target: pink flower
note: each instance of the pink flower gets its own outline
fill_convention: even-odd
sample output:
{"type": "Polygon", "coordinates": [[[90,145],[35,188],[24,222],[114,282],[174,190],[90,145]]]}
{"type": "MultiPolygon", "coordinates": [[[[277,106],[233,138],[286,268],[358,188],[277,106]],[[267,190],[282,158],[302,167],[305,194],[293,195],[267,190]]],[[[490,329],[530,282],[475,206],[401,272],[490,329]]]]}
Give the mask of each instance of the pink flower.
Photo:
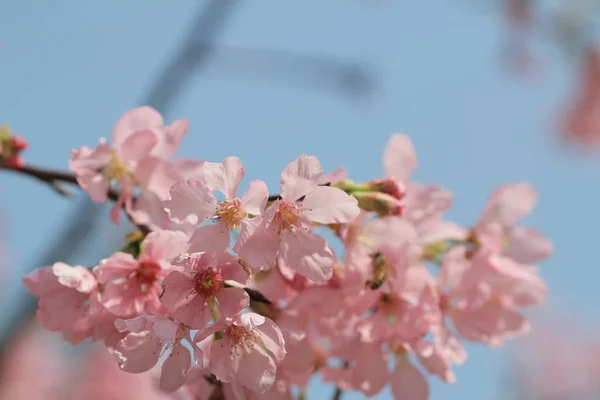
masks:
{"type": "Polygon", "coordinates": [[[117,252],[94,269],[100,283],[105,284],[102,300],[102,304],[110,311],[119,316],[129,316],[143,314],[157,314],[161,306],[159,298],[161,291],[161,281],[170,271],[174,267],[171,263],[175,258],[186,251],[188,238],[183,232],[168,231],[156,231],[148,234],[142,243],[142,252],[137,260],[127,253],[117,252]]]}
{"type": "Polygon", "coordinates": [[[529,331],[529,325],[519,308],[540,305],[546,300],[547,287],[532,267],[520,265],[505,257],[482,249],[475,254],[471,260],[465,259],[465,247],[458,247],[448,252],[443,260],[442,273],[439,277],[440,297],[440,307],[444,314],[451,318],[459,334],[467,340],[483,343],[492,346],[500,346],[506,338],[516,337],[529,331]]]}
{"type": "Polygon", "coordinates": [[[121,332],[130,332],[125,338],[121,340],[114,352],[115,357],[120,367],[124,371],[132,373],[142,373],[150,370],[154,367],[165,352],[170,349],[170,353],[162,365],[160,380],[160,388],[167,391],[175,391],[185,384],[187,371],[191,368],[191,356],[189,350],[181,344],[181,340],[186,339],[199,353],[200,351],[191,341],[189,328],[182,324],[178,324],[165,317],[154,317],[142,316],[129,320],[118,320],[114,323],[121,332]]]}
{"type": "Polygon", "coordinates": [[[265,183],[260,180],[253,180],[245,194],[241,198],[237,197],[238,186],[245,175],[245,170],[237,157],[229,157],[222,163],[204,163],[203,167],[204,181],[191,179],[178,182],[170,190],[170,200],[164,202],[164,206],[173,221],[181,224],[186,223],[197,225],[211,218],[215,218],[218,224],[201,226],[195,232],[191,240],[190,251],[201,252],[208,250],[216,254],[227,249],[230,243],[230,230],[239,228],[249,217],[262,215],[268,196],[268,190],[265,183]],[[226,199],[220,202],[216,200],[213,191],[219,191],[225,194],[226,199]]]}
{"type": "Polygon", "coordinates": [[[528,264],[540,261],[548,257],[552,252],[552,243],[536,230],[530,227],[516,225],[518,221],[532,212],[537,200],[537,195],[531,186],[525,183],[518,183],[502,186],[494,192],[475,229],[476,237],[482,246],[511,258],[520,263],[528,264]]]}
{"type": "Polygon", "coordinates": [[[200,342],[216,331],[221,330],[222,338],[211,342],[210,353],[209,370],[222,382],[236,382],[252,391],[261,393],[270,389],[276,381],[276,365],[283,360],[286,354],[284,339],[278,327],[269,319],[255,313],[249,312],[238,316],[231,320],[221,320],[196,334],[194,341],[200,342]]]}
{"type": "Polygon", "coordinates": [[[173,271],[163,281],[164,290],[161,296],[162,303],[171,310],[175,319],[194,329],[205,328],[215,314],[223,318],[232,318],[249,306],[249,296],[243,289],[232,287],[224,288],[224,280],[232,280],[244,284],[248,281],[248,275],[232,254],[224,252],[214,257],[206,253],[190,256],[181,263],[185,268],[185,272],[173,271]]]}
{"type": "Polygon", "coordinates": [[[107,143],[105,139],[101,139],[99,145],[93,150],[85,146],[72,152],[69,164],[71,170],[75,172],[79,184],[90,196],[92,200],[97,203],[106,201],[112,183],[118,183],[120,188],[120,197],[111,212],[111,219],[118,224],[120,209],[124,206],[128,211],[132,209],[132,197],[135,186],[152,191],[152,186],[161,184],[152,176],[156,170],[161,175],[170,174],[164,169],[169,167],[163,161],[172,156],[188,128],[188,124],[186,120],[177,121],[170,126],[164,128],[162,118],[157,111],[149,107],[141,107],[126,112],[116,124],[112,133],[112,147],[107,143]]]}
{"type": "Polygon", "coordinates": [[[59,262],[50,267],[45,267],[34,271],[22,279],[23,283],[30,292],[40,298],[36,315],[38,322],[46,329],[53,332],[62,332],[64,339],[73,344],[78,344],[90,336],[92,327],[90,316],[91,309],[89,300],[96,294],[97,284],[94,275],[87,269],[81,266],[71,266],[59,262]]]}
{"type": "Polygon", "coordinates": [[[315,282],[322,282],[330,279],[333,273],[334,256],[324,238],[311,232],[312,224],[338,224],[351,222],[360,212],[355,198],[336,188],[317,185],[322,177],[322,168],[316,157],[303,155],[285,168],[281,176],[281,199],[274,202],[260,219],[252,226],[247,228],[254,232],[246,237],[240,236],[236,249],[239,255],[247,261],[252,269],[268,270],[274,265],[277,255],[280,262],[315,282]]]}

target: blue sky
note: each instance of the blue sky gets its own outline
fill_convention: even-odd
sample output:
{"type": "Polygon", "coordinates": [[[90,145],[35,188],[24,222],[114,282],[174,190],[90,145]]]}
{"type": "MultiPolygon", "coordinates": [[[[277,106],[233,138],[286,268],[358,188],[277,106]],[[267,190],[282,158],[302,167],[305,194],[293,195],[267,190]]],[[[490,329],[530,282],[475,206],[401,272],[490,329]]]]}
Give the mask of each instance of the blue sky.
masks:
{"type": "MultiPolygon", "coordinates": [[[[358,182],[381,175],[381,156],[390,134],[403,131],[413,138],[420,163],[414,179],[441,184],[454,192],[457,200],[448,217],[464,224],[474,223],[495,185],[524,180],[531,182],[540,193],[539,206],[527,222],[541,229],[555,242],[556,254],[541,269],[552,290],[547,312],[558,306],[595,324],[600,293],[596,288],[600,273],[594,258],[600,214],[597,158],[583,158],[554,139],[561,108],[569,94],[572,70],[548,44],[539,46],[547,62],[541,76],[531,80],[516,79],[499,66],[505,30],[498,16],[462,1],[415,2],[354,0],[265,2],[241,2],[217,43],[230,48],[285,50],[356,61],[370,69],[379,82],[378,91],[370,99],[349,99],[316,86],[294,85],[250,77],[256,65],[242,59],[224,69],[226,55],[220,53],[204,72],[192,78],[167,118],[189,117],[192,127],[179,154],[216,161],[233,154],[242,158],[250,177],[264,179],[275,193],[281,168],[302,153],[317,155],[327,171],[343,165],[358,182]]],[[[29,140],[31,147],[26,156],[31,163],[66,169],[70,150],[83,145],[94,146],[100,136],[107,136],[122,112],[137,105],[191,24],[201,2],[189,0],[170,1],[88,2],[73,0],[46,2],[28,0],[0,3],[0,119],[29,140]]],[[[0,177],[0,209],[8,225],[4,228],[10,252],[11,270],[5,273],[2,303],[23,293],[17,280],[62,225],[72,204],[35,182],[3,173],[0,177]]],[[[502,399],[503,361],[509,352],[471,346],[467,364],[457,369],[458,383],[448,386],[433,381],[433,399],[502,399]]],[[[317,383],[308,394],[320,399],[329,388],[317,383]]],[[[104,230],[99,239],[109,239],[114,230],[104,230]]],[[[377,398],[390,398],[387,390],[377,398]]]]}

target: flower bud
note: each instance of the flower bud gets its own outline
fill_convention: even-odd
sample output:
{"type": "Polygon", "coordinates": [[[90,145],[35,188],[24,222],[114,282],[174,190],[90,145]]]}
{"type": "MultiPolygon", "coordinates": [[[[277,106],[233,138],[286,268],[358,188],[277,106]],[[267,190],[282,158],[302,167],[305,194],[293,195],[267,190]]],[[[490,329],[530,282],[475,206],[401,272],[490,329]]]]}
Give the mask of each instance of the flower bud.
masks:
{"type": "Polygon", "coordinates": [[[357,192],[352,195],[358,200],[358,206],[363,210],[376,212],[381,216],[393,215],[398,216],[402,215],[404,208],[404,204],[396,198],[388,194],[380,192],[357,192]]]}
{"type": "Polygon", "coordinates": [[[372,180],[363,185],[368,185],[372,191],[380,192],[388,194],[399,200],[403,198],[406,194],[406,186],[395,179],[391,177],[379,179],[372,180]]]}
{"type": "Polygon", "coordinates": [[[13,149],[17,151],[21,151],[25,150],[28,146],[28,144],[26,140],[20,136],[16,135],[11,138],[11,145],[13,149]]]}
{"type": "Polygon", "coordinates": [[[350,194],[372,192],[378,192],[387,194],[399,200],[403,198],[406,194],[406,187],[402,183],[391,177],[386,178],[377,179],[364,183],[358,183],[358,184],[351,180],[342,180],[333,185],[335,187],[345,191],[350,194]]]}
{"type": "Polygon", "coordinates": [[[6,167],[14,169],[19,169],[23,167],[24,167],[25,163],[23,158],[17,155],[11,155],[3,160],[2,162],[6,167]]]}

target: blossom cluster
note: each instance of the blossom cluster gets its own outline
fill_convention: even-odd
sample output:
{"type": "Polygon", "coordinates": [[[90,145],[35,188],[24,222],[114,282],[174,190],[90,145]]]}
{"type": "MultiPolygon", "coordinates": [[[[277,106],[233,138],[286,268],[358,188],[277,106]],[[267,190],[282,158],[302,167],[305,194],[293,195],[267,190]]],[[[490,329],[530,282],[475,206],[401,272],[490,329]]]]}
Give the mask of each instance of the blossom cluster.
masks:
{"type": "Polygon", "coordinates": [[[166,126],[158,111],[145,106],[126,112],[113,129],[111,142],[102,139],[94,149],[83,147],[71,153],[70,167],[82,189],[97,203],[116,200],[109,217],[118,224],[123,211],[139,229],[121,250],[91,267],[72,266],[59,262],[35,271],[22,280],[31,293],[39,297],[37,320],[47,330],[61,333],[66,341],[76,345],[87,339],[103,342],[123,372],[140,373],[160,368],[160,387],[178,398],[291,399],[293,388],[303,390],[316,373],[342,390],[356,390],[372,397],[389,383],[394,397],[420,400],[430,397],[426,375],[434,375],[446,383],[454,382],[453,366],[466,362],[465,340],[493,347],[527,332],[529,325],[521,310],[544,303],[547,289],[534,264],[549,256],[553,245],[536,229],[521,225],[519,221],[533,210],[538,196],[526,182],[499,186],[473,227],[464,227],[443,217],[453,203],[452,193],[442,187],[415,183],[410,177],[417,164],[413,146],[407,135],[393,134],[382,158],[386,175],[361,184],[348,179],[343,169],[324,174],[318,158],[302,154],[281,171],[279,193],[270,195],[265,181],[251,179],[243,195],[238,190],[246,172],[237,156],[217,162],[173,158],[190,125],[183,119],[166,126]]]}

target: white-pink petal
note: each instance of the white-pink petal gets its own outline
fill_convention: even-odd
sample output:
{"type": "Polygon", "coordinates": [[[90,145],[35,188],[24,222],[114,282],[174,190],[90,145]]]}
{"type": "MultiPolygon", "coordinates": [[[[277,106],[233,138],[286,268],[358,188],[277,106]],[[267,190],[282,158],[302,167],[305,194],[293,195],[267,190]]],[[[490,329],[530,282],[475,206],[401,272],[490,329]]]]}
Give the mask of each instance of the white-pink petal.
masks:
{"type": "Polygon", "coordinates": [[[348,223],[358,216],[360,212],[357,199],[341,190],[337,188],[331,187],[319,186],[307,195],[302,203],[303,216],[312,221],[323,224],[348,223]]]}
{"type": "Polygon", "coordinates": [[[293,202],[301,198],[316,188],[320,181],[322,176],[322,166],[316,157],[303,154],[297,159],[286,166],[280,177],[281,196],[285,201],[293,202]]]}
{"type": "Polygon", "coordinates": [[[178,223],[184,223],[197,224],[214,215],[217,207],[217,202],[211,191],[203,182],[196,180],[184,180],[176,183],[170,190],[170,200],[165,201],[163,204],[172,221],[178,223]]]}
{"type": "Polygon", "coordinates": [[[333,274],[334,256],[325,239],[320,236],[302,229],[298,229],[293,232],[287,231],[282,234],[280,253],[286,264],[290,265],[299,273],[317,283],[321,283],[330,280],[333,274]]]}
{"type": "Polygon", "coordinates": [[[249,185],[248,190],[244,194],[241,200],[241,209],[247,213],[255,215],[261,215],[265,209],[267,201],[269,195],[267,186],[265,182],[261,180],[252,180],[249,185]]]}
{"type": "Polygon", "coordinates": [[[384,168],[386,175],[393,177],[404,183],[408,182],[410,177],[417,166],[417,162],[414,147],[409,137],[403,134],[394,134],[389,140],[384,155],[384,168]]]}

